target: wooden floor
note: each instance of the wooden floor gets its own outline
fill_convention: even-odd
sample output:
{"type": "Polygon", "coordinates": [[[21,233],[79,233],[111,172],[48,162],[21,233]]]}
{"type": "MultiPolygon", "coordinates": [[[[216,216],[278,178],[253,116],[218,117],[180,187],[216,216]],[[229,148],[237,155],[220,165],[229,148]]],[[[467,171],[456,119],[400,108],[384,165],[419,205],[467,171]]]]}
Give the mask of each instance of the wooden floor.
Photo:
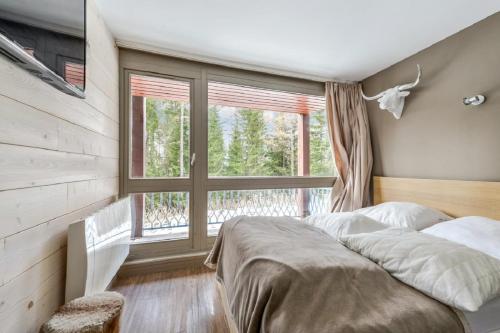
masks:
{"type": "Polygon", "coordinates": [[[126,298],[124,310],[122,314],[120,333],[155,333],[159,332],[172,333],[225,333],[229,331],[224,315],[223,306],[216,286],[215,275],[212,271],[204,268],[196,268],[196,269],[159,273],[120,279],[114,285],[112,289],[121,293],[126,298]]]}

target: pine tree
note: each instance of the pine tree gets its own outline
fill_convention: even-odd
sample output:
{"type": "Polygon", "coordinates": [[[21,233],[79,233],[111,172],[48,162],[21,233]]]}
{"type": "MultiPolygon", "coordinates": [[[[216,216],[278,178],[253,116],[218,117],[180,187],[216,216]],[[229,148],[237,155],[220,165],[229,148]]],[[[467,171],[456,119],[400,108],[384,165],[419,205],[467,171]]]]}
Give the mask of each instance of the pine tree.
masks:
{"type": "Polygon", "coordinates": [[[189,141],[190,136],[189,129],[189,104],[175,101],[146,98],[146,177],[174,177],[185,176],[189,174],[189,158],[190,160],[189,141]]]}
{"type": "Polygon", "coordinates": [[[189,123],[189,105],[183,102],[173,101],[167,101],[166,113],[167,117],[164,125],[168,134],[168,138],[165,142],[164,150],[167,152],[166,161],[167,177],[184,177],[189,175],[190,164],[189,123]]]}
{"type": "Polygon", "coordinates": [[[220,176],[224,175],[225,159],[225,149],[224,142],[223,131],[220,118],[219,110],[217,106],[209,106],[208,113],[208,174],[211,176],[220,176]]]}
{"type": "Polygon", "coordinates": [[[298,115],[293,115],[294,117],[294,121],[293,121],[291,126],[290,145],[290,165],[291,167],[290,174],[296,176],[298,173],[298,157],[299,159],[298,151],[299,147],[298,146],[298,115]]]}
{"type": "Polygon", "coordinates": [[[166,129],[169,133],[169,139],[165,141],[164,149],[166,152],[167,166],[167,175],[171,177],[175,177],[180,175],[180,167],[179,163],[180,149],[180,141],[181,131],[179,119],[174,115],[178,112],[176,103],[169,101],[169,106],[167,110],[167,117],[166,123],[167,129],[166,129]]]}
{"type": "Polygon", "coordinates": [[[277,176],[291,176],[296,175],[297,166],[296,149],[297,148],[295,143],[297,139],[296,135],[297,117],[295,114],[288,114],[281,112],[276,114],[273,120],[273,131],[267,135],[266,141],[267,143],[267,158],[266,171],[268,175],[277,176]]]}
{"type": "Polygon", "coordinates": [[[265,175],[266,171],[265,146],[264,137],[265,139],[265,124],[263,114],[263,112],[250,109],[240,109],[239,113],[241,120],[243,143],[243,150],[244,154],[243,158],[244,164],[244,169],[243,171],[245,176],[260,176],[265,175]]]}
{"type": "Polygon", "coordinates": [[[189,103],[181,102],[183,110],[181,114],[183,118],[182,126],[183,130],[182,132],[183,136],[183,145],[182,156],[183,160],[184,172],[182,176],[189,176],[191,155],[190,146],[190,107],[189,103]]]}
{"type": "Polygon", "coordinates": [[[161,168],[160,161],[159,149],[158,148],[161,144],[162,137],[162,133],[160,128],[159,123],[157,108],[157,104],[155,100],[146,97],[146,110],[145,114],[146,120],[146,145],[145,143],[146,153],[145,155],[146,163],[145,177],[154,177],[161,176],[160,169],[161,168]]]}
{"type": "Polygon", "coordinates": [[[318,176],[329,176],[334,175],[334,170],[335,170],[329,139],[328,130],[326,124],[325,111],[318,111],[311,113],[310,130],[310,159],[311,163],[310,167],[311,175],[318,176]]]}
{"type": "Polygon", "coordinates": [[[229,145],[228,150],[227,164],[225,170],[224,175],[229,176],[240,176],[244,175],[244,157],[242,137],[242,133],[240,127],[240,114],[236,113],[231,135],[231,140],[229,145]]]}

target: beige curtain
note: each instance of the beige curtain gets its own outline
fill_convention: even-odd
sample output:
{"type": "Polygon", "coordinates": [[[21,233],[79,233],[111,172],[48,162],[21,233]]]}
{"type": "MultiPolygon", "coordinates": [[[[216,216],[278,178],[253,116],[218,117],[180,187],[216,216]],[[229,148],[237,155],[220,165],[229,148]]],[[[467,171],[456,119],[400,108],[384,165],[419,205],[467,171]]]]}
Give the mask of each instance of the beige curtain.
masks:
{"type": "Polygon", "coordinates": [[[332,194],[331,211],[336,212],[350,211],[360,208],[369,204],[369,192],[371,173],[373,160],[368,119],[365,102],[361,94],[361,83],[354,84],[326,82],[326,107],[331,146],[338,173],[338,177],[333,187],[332,194]]]}

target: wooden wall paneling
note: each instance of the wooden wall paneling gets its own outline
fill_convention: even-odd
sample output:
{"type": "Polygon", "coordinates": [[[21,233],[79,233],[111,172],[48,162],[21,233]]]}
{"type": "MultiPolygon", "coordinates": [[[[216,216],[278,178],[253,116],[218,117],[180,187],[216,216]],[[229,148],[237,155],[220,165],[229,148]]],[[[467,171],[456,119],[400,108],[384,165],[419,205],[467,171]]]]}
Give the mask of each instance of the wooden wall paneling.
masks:
{"type": "Polygon", "coordinates": [[[69,212],[74,211],[93,202],[113,196],[118,192],[118,178],[117,177],[79,182],[59,184],[29,188],[7,191],[0,191],[0,212],[2,212],[2,216],[0,232],[0,239],[14,234],[48,221],[69,212]]]}
{"type": "MultiPolygon", "coordinates": [[[[102,55],[101,60],[104,66],[109,72],[111,75],[111,80],[118,82],[119,63],[118,58],[118,50],[114,38],[109,31],[98,10],[96,4],[92,1],[88,1],[87,20],[87,41],[88,47],[95,49],[94,54],[98,54],[102,55]]],[[[118,101],[118,92],[116,92],[116,97],[115,101],[118,101]]],[[[101,82],[101,85],[106,85],[106,82],[101,82]]]]}
{"type": "Polygon", "coordinates": [[[57,219],[26,230],[8,237],[4,239],[4,247],[0,257],[0,264],[2,268],[0,272],[0,287],[11,281],[44,259],[58,251],[64,244],[65,229],[72,220],[68,220],[68,217],[64,216],[57,219]]]}
{"type": "Polygon", "coordinates": [[[26,105],[9,98],[0,95],[1,114],[0,129],[0,143],[12,144],[51,149],[57,149],[58,143],[58,123],[56,118],[26,105]]]}
{"type": "Polygon", "coordinates": [[[108,68],[102,63],[102,59],[97,49],[93,47],[89,47],[87,50],[87,55],[86,59],[87,63],[87,74],[90,80],[96,84],[100,90],[113,100],[116,99],[119,92],[118,85],[118,81],[114,82],[113,74],[109,72],[108,68]],[[105,82],[108,84],[99,84],[99,82],[105,82]]]}
{"type": "Polygon", "coordinates": [[[87,80],[86,99],[80,99],[64,94],[26,72],[4,58],[0,57],[0,149],[0,268],[0,319],[2,332],[38,332],[40,326],[64,301],[67,230],[69,224],[79,220],[112,202],[118,193],[119,126],[118,97],[118,50],[111,35],[100,17],[94,0],[88,0],[87,5],[87,80]]]}
{"type": "Polygon", "coordinates": [[[39,79],[31,75],[7,60],[3,56],[0,59],[0,76],[3,78],[0,81],[0,95],[6,96],[54,115],[91,130],[95,131],[111,138],[118,138],[118,132],[117,123],[100,111],[79,99],[63,93],[48,85],[39,79]]]}
{"type": "MultiPolygon", "coordinates": [[[[7,316],[11,315],[13,309],[17,306],[25,307],[27,310],[30,306],[30,304],[37,292],[48,280],[59,279],[64,270],[62,265],[66,259],[66,248],[61,249],[42,261],[17,279],[0,287],[0,322],[4,323],[8,321],[7,316]]],[[[24,310],[20,312],[24,314],[24,310]]]]}
{"type": "Polygon", "coordinates": [[[39,332],[40,327],[58,308],[63,303],[64,297],[64,289],[61,289],[61,285],[64,285],[65,267],[63,266],[56,270],[54,274],[48,279],[42,282],[30,297],[22,300],[16,304],[0,317],[0,321],[5,332],[39,332]]]}
{"type": "MultiPolygon", "coordinates": [[[[1,286],[17,278],[28,270],[66,245],[67,237],[67,229],[69,224],[82,219],[110,203],[115,199],[111,197],[92,204],[70,213],[61,216],[57,218],[10,236],[3,239],[3,246],[0,252],[0,266],[2,269],[0,272],[0,286],[1,286]]],[[[64,283],[60,287],[64,288],[64,283]]]]}
{"type": "Polygon", "coordinates": [[[118,113],[116,109],[118,102],[119,91],[118,90],[118,51],[113,38],[108,31],[93,2],[89,2],[88,6],[87,23],[87,52],[90,60],[87,64],[86,91],[86,102],[107,115],[118,123],[118,113]],[[103,70],[107,76],[100,75],[103,70]]]}
{"type": "Polygon", "coordinates": [[[86,57],[87,63],[87,78],[93,82],[98,88],[114,101],[118,101],[118,62],[116,62],[114,57],[102,57],[103,52],[118,55],[118,48],[108,38],[105,33],[101,35],[96,30],[105,25],[95,13],[88,15],[89,22],[88,26],[87,49],[87,53],[86,57]]]}
{"type": "Polygon", "coordinates": [[[117,139],[113,139],[72,124],[68,122],[60,120],[58,123],[58,145],[57,150],[61,151],[78,153],[103,157],[115,158],[116,160],[119,156],[119,144],[117,139]]]}
{"type": "Polygon", "coordinates": [[[2,105],[2,122],[0,122],[0,143],[10,144],[41,148],[66,152],[71,152],[98,156],[118,158],[118,140],[110,138],[86,129],[64,120],[39,110],[6,97],[0,95],[0,105],[2,105]]]}
{"type": "MultiPolygon", "coordinates": [[[[87,82],[89,82],[87,93],[89,95],[95,91],[106,96],[108,98],[100,98],[99,101],[108,100],[116,107],[118,104],[119,93],[118,86],[118,49],[113,38],[107,29],[106,25],[100,16],[95,3],[92,1],[88,2],[87,19],[87,55],[88,59],[87,66],[87,82]]],[[[107,109],[107,113],[112,113],[111,117],[117,121],[118,119],[118,114],[115,107],[111,109],[107,109]]],[[[95,105],[94,99],[88,97],[87,100],[90,104],[95,105]]]]}
{"type": "Polygon", "coordinates": [[[112,178],[108,178],[79,182],[68,183],[68,211],[75,211],[83,207],[104,199],[114,196],[118,193],[118,180],[117,176],[112,178]]]}
{"type": "Polygon", "coordinates": [[[86,87],[85,91],[86,93],[86,97],[85,101],[90,105],[96,109],[104,113],[111,119],[118,123],[119,121],[119,116],[115,109],[118,104],[118,101],[115,96],[109,96],[103,91],[99,88],[99,84],[94,82],[92,78],[89,77],[86,81],[86,87]]]}
{"type": "Polygon", "coordinates": [[[67,184],[58,184],[54,185],[29,188],[11,191],[0,191],[0,210],[2,218],[0,225],[0,239],[14,234],[60,216],[64,214],[67,210],[68,205],[67,200],[68,195],[67,190],[67,184]]]}
{"type": "Polygon", "coordinates": [[[118,159],[114,158],[106,158],[87,155],[53,151],[29,147],[0,144],[0,190],[4,190],[69,182],[118,176],[118,159]]]}

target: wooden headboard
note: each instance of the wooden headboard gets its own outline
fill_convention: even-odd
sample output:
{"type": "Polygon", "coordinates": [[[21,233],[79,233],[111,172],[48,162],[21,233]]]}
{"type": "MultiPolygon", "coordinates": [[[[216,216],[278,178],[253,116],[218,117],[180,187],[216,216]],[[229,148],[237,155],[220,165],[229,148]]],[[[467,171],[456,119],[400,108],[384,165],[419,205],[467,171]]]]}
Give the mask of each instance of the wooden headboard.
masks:
{"type": "Polygon", "coordinates": [[[500,182],[464,181],[450,180],[417,179],[407,178],[373,177],[373,198],[374,204],[390,201],[402,201],[413,202],[438,209],[453,217],[458,217],[474,215],[483,216],[498,220],[500,220],[500,182]]]}

